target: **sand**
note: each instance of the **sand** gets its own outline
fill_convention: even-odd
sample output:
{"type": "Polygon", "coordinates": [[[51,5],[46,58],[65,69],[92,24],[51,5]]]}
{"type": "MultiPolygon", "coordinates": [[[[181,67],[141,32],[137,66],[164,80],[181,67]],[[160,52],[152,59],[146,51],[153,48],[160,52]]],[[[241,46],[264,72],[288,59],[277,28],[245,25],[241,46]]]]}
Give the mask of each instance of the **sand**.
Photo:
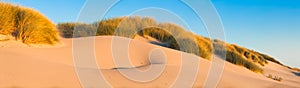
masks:
{"type": "MultiPolygon", "coordinates": [[[[131,87],[140,88],[163,88],[171,86],[180,87],[203,87],[209,73],[212,62],[198,57],[194,55],[181,52],[148,43],[148,41],[140,41],[140,39],[133,40],[120,37],[103,36],[99,37],[77,38],[74,40],[79,42],[73,45],[80,45],[82,47],[72,48],[73,42],[72,44],[73,39],[62,39],[63,46],[50,48],[18,46],[20,44],[10,41],[10,44],[5,43],[7,47],[0,47],[0,88],[10,88],[14,87],[27,88],[77,88],[86,87],[88,88],[105,86],[103,85],[99,85],[100,72],[107,83],[109,83],[111,87],[133,88],[131,87]],[[93,60],[97,62],[97,66],[92,62],[85,62],[89,64],[82,64],[82,59],[73,60],[77,55],[73,56],[73,53],[82,53],[82,55],[90,55],[90,52],[94,52],[96,59],[92,57],[86,57],[87,60],[93,60]],[[94,43],[82,42],[88,40],[95,40],[94,43]],[[119,61],[117,66],[113,61],[119,61]],[[127,59],[131,59],[131,63],[128,63],[127,59]],[[179,72],[184,75],[178,76],[179,72]],[[128,50],[122,49],[126,46],[128,50]],[[123,76],[120,72],[127,74],[123,76]],[[116,54],[111,54],[113,50],[116,54]],[[111,48],[113,42],[114,48],[111,48]],[[75,51],[72,50],[83,50],[81,51],[75,51]],[[88,47],[92,45],[96,47],[88,47]],[[194,81],[196,83],[190,83],[194,81]],[[180,58],[182,55],[183,59],[180,58]]],[[[224,69],[217,87],[220,88],[300,88],[300,77],[298,73],[279,65],[271,62],[264,67],[265,73],[263,74],[258,74],[240,66],[225,62],[224,69]],[[265,76],[269,74],[279,76],[284,79],[280,82],[270,79],[265,76]]]]}

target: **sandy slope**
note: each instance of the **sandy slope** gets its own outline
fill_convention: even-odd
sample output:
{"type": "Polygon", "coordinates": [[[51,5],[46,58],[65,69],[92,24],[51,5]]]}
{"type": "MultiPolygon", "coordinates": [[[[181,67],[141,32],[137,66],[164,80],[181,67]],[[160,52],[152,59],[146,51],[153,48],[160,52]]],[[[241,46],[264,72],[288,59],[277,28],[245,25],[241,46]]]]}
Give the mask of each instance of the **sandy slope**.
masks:
{"type": "MultiPolygon", "coordinates": [[[[127,38],[114,37],[114,49],[111,49],[112,37],[107,36],[105,37],[95,37],[95,52],[96,60],[104,78],[114,87],[153,87],[169,87],[176,79],[183,79],[179,81],[184,87],[192,87],[188,82],[194,80],[186,78],[192,78],[195,70],[198,66],[199,68],[197,75],[195,83],[193,87],[202,87],[208,74],[209,68],[211,62],[193,55],[184,53],[182,54],[178,51],[173,50],[140,41],[127,39],[127,38]],[[117,70],[137,76],[136,79],[151,78],[150,76],[140,74],[135,70],[144,71],[149,71],[152,75],[160,72],[161,68],[164,68],[159,76],[155,79],[149,82],[138,82],[128,79],[117,70]],[[129,58],[132,63],[119,63],[117,67],[113,59],[112,51],[116,52],[115,61],[126,62],[125,60],[129,58]],[[178,77],[180,70],[183,70],[188,73],[183,75],[182,78],[178,77]],[[188,61],[183,63],[180,58],[181,54],[188,61]],[[128,46],[129,43],[129,52],[121,48],[128,46]],[[184,66],[184,69],[179,67],[184,66]],[[165,61],[161,60],[165,58],[165,61]]],[[[82,87],[80,83],[87,83],[84,81],[80,81],[76,72],[75,67],[89,71],[87,77],[90,77],[90,84],[99,84],[96,79],[94,82],[95,77],[100,72],[96,68],[90,67],[87,63],[87,65],[74,66],[72,51],[72,39],[62,39],[64,46],[52,48],[40,48],[18,47],[0,47],[0,88],[12,87],[31,88],[75,88],[82,87]]],[[[224,70],[220,81],[217,87],[224,88],[274,88],[300,87],[300,77],[295,74],[290,70],[276,64],[272,63],[269,64],[264,67],[266,76],[268,74],[278,75],[284,79],[281,83],[270,79],[261,74],[254,73],[242,67],[225,62],[224,70]]],[[[89,44],[84,42],[79,43],[84,48],[88,49],[89,44]]],[[[76,40],[85,40],[94,39],[91,37],[89,38],[80,38],[76,40]]],[[[82,51],[83,54],[87,54],[88,51],[82,51]]]]}

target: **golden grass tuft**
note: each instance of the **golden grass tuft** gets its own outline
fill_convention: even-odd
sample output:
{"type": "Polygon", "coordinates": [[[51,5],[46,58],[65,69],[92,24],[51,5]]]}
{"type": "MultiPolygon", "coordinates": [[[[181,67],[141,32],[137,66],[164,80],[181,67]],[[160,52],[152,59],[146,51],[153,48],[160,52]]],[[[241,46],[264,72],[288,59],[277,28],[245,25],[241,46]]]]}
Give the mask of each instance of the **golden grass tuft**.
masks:
{"type": "Polygon", "coordinates": [[[10,35],[15,37],[15,39],[21,41],[26,44],[55,44],[59,41],[58,36],[58,32],[56,29],[54,24],[43,15],[37,11],[36,11],[32,9],[19,6],[10,4],[8,3],[0,2],[0,34],[6,35],[10,35]]]}

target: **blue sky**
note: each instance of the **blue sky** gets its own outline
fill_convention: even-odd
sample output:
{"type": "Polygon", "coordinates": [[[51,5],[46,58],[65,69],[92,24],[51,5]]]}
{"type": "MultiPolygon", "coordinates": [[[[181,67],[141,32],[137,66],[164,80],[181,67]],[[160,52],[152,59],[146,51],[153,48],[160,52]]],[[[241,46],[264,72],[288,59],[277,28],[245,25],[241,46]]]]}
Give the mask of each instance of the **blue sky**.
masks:
{"type": "MultiPolygon", "coordinates": [[[[276,58],[283,63],[292,66],[300,67],[300,61],[299,57],[300,43],[300,0],[212,0],[212,2],[219,14],[221,18],[226,36],[226,42],[233,43],[268,54],[276,58]]],[[[192,31],[203,36],[207,36],[205,29],[201,21],[193,11],[187,6],[183,4],[179,1],[171,0],[145,0],[141,1],[131,0],[122,0],[109,11],[105,17],[108,18],[112,17],[125,16],[130,14],[142,8],[153,7],[162,8],[171,12],[175,14],[180,17],[183,21],[187,23],[192,31]]],[[[44,14],[51,19],[54,23],[65,22],[74,22],[76,21],[81,9],[85,2],[85,0],[6,0],[13,3],[18,4],[36,9],[44,14]]],[[[168,16],[163,16],[159,17],[153,17],[162,22],[167,21],[168,16]]],[[[150,15],[156,16],[159,12],[150,15]]]]}

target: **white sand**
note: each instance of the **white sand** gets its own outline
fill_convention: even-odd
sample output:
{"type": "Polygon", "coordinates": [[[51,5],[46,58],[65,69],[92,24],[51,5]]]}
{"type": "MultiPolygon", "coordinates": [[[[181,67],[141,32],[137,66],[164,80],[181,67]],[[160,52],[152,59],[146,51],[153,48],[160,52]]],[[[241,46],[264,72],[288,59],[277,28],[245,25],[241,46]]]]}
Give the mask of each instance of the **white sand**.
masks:
{"type": "MultiPolygon", "coordinates": [[[[125,63],[117,66],[113,62],[111,45],[112,37],[108,36],[101,37],[96,37],[95,42],[95,52],[98,65],[107,81],[114,87],[121,87],[125,88],[134,87],[148,87],[152,88],[161,87],[167,87],[171,85],[178,75],[181,65],[188,66],[184,68],[186,72],[191,72],[191,75],[183,75],[187,78],[192,77],[193,71],[196,67],[195,63],[181,63],[182,60],[180,59],[181,53],[178,51],[154,45],[140,41],[134,40],[131,41],[129,47],[129,54],[132,66],[125,63]],[[118,72],[118,70],[111,68],[127,68],[121,70],[134,75],[135,67],[144,66],[137,69],[145,71],[152,66],[154,72],[164,66],[165,67],[161,75],[156,79],[150,82],[142,83],[133,81],[128,79],[118,72]],[[164,51],[165,56],[159,53],[150,53],[153,49],[158,50],[154,52],[164,51]],[[166,57],[166,62],[159,60],[164,57],[166,57]],[[159,64],[149,65],[151,63],[157,63],[159,64]],[[147,58],[151,57],[152,62],[147,58]]],[[[64,46],[52,48],[43,48],[19,47],[16,45],[8,47],[0,47],[0,88],[12,87],[31,88],[75,88],[82,87],[75,71],[72,53],[72,39],[62,39],[64,46]]],[[[222,88],[287,88],[300,87],[300,76],[293,74],[290,70],[276,64],[270,63],[264,67],[265,71],[265,74],[257,74],[245,68],[226,62],[222,76],[222,77],[217,87],[222,88]],[[275,81],[266,77],[264,77],[269,74],[279,76],[283,78],[282,82],[275,81]]],[[[196,57],[193,55],[184,53],[183,56],[190,60],[200,60],[199,71],[197,74],[196,81],[193,87],[203,87],[211,62],[207,60],[196,57]]],[[[116,47],[122,47],[131,39],[116,37],[116,47]]],[[[90,70],[89,76],[93,77],[95,75],[99,72],[96,68],[87,68],[79,66],[78,67],[90,70]]],[[[187,80],[183,80],[182,85],[188,87],[189,85],[187,80]]],[[[128,54],[117,54],[121,57],[126,56],[128,54]]],[[[78,38],[81,39],[90,39],[88,38],[78,38]]],[[[124,60],[118,58],[116,60],[124,60]]],[[[82,47],[86,47],[83,44],[82,47]]],[[[126,52],[121,50],[120,52],[126,52]]]]}

